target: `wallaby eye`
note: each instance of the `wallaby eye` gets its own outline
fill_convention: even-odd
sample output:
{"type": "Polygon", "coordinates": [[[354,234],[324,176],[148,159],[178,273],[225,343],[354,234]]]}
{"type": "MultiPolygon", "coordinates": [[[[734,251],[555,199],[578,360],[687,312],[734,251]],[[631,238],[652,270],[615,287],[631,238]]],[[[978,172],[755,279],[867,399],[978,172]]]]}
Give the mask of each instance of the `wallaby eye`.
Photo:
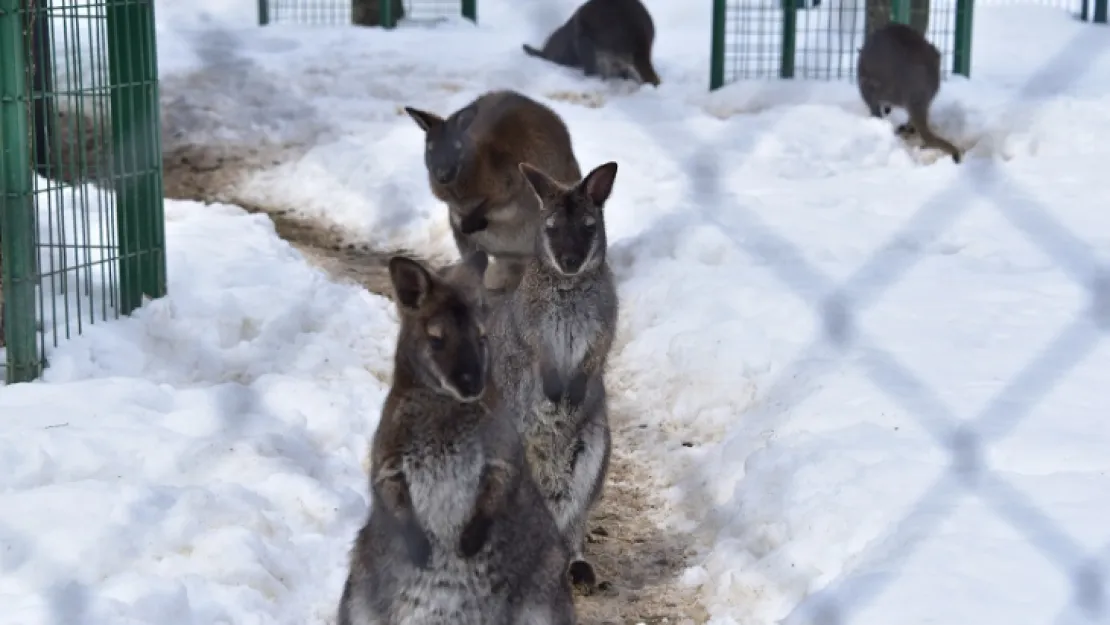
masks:
{"type": "Polygon", "coordinates": [[[596,219],[592,216],[586,216],[583,220],[583,225],[588,228],[593,228],[596,224],[596,219]]]}
{"type": "Polygon", "coordinates": [[[445,344],[442,327],[437,324],[433,325],[428,325],[425,330],[429,345],[432,349],[438,351],[444,348],[445,344]]]}
{"type": "Polygon", "coordinates": [[[556,223],[556,217],[553,215],[546,218],[545,223],[546,228],[551,229],[555,227],[556,223]]]}

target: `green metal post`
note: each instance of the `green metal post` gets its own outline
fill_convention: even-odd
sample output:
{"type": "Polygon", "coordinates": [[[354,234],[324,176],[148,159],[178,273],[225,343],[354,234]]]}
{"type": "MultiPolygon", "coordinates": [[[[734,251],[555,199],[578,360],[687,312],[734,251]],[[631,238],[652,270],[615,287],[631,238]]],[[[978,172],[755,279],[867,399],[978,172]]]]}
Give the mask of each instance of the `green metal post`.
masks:
{"type": "Polygon", "coordinates": [[[7,60],[0,64],[0,140],[4,157],[0,161],[0,197],[0,229],[2,244],[3,313],[7,355],[6,379],[10,383],[32,381],[41,371],[41,362],[36,343],[35,296],[35,239],[33,161],[31,152],[32,132],[30,124],[30,90],[26,81],[27,71],[21,0],[0,0],[0,58],[7,60]]]}
{"type": "Polygon", "coordinates": [[[269,5],[268,0],[258,0],[258,8],[259,24],[263,26],[270,24],[269,5]]]}
{"type": "Polygon", "coordinates": [[[381,24],[383,28],[390,29],[395,28],[397,19],[393,14],[393,4],[392,0],[382,0],[379,5],[381,24]]]}
{"type": "Polygon", "coordinates": [[[714,0],[713,5],[711,44],[710,91],[724,86],[725,76],[725,50],[727,7],[727,0],[714,0]]]}
{"type": "Polygon", "coordinates": [[[795,70],[797,20],[797,6],[795,0],[780,0],[783,12],[782,46],[780,72],[780,77],[786,79],[794,77],[795,70]]]}
{"type": "Polygon", "coordinates": [[[910,21],[910,5],[909,0],[891,0],[891,7],[892,21],[895,22],[908,25],[910,21]]]}
{"type": "Polygon", "coordinates": [[[957,0],[953,61],[953,73],[962,75],[966,77],[970,77],[972,37],[972,25],[974,0],[957,0]]]}
{"type": "Polygon", "coordinates": [[[475,23],[477,23],[477,0],[462,0],[461,5],[461,15],[475,23]]]}
{"type": "Polygon", "coordinates": [[[107,0],[108,53],[111,84],[111,111],[112,153],[115,177],[115,194],[120,262],[120,313],[126,315],[141,305],[143,294],[154,299],[165,294],[165,261],[159,106],[153,0],[107,0]]]}
{"type": "Polygon", "coordinates": [[[1093,14],[1093,22],[1105,24],[1108,20],[1108,0],[1095,0],[1095,4],[1093,14]]]}

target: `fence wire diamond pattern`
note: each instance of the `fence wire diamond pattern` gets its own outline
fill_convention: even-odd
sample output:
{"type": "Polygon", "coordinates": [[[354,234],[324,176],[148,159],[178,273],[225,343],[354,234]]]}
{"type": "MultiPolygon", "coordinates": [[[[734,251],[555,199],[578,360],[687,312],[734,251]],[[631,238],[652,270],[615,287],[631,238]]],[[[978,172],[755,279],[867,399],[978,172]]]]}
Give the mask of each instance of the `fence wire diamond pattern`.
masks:
{"type": "MultiPolygon", "coordinates": [[[[1103,555],[1087,553],[1022,492],[991,471],[984,458],[985,446],[1009,433],[1062,380],[1098,346],[1110,325],[1110,272],[1079,238],[1052,217],[1051,210],[1032,201],[1001,206],[991,192],[1001,188],[1021,190],[1021,183],[1005,173],[994,160],[966,159],[953,183],[911,214],[903,226],[850,277],[837,285],[806,261],[799,247],[762,222],[757,215],[722,188],[713,145],[702,145],[685,165],[691,179],[701,182],[693,187],[701,218],[727,233],[740,231],[752,234],[744,239],[732,236],[732,243],[769,269],[822,320],[822,331],[783,372],[763,402],[788,411],[780,391],[802,370],[818,376],[831,370],[828,364],[814,365],[810,357],[829,348],[843,359],[856,355],[855,366],[876,389],[900,406],[951,455],[949,469],[912,507],[912,512],[862,554],[854,570],[809,599],[785,620],[787,624],[839,625],[850,622],[853,613],[882,592],[892,580],[865,579],[856,574],[880,554],[886,561],[906,562],[953,508],[958,493],[974,494],[1060,568],[1075,586],[1075,602],[1091,619],[1105,615],[1103,555]],[[924,257],[922,253],[908,253],[900,243],[909,233],[919,240],[939,238],[970,206],[970,199],[959,198],[967,185],[994,206],[1001,215],[1089,292],[1091,307],[1068,324],[1005,385],[971,421],[962,420],[914,371],[868,336],[855,320],[924,257]],[[725,216],[741,228],[726,227],[725,216]],[[838,597],[851,597],[850,605],[838,597]]],[[[1107,46],[1104,31],[1091,26],[1046,62],[1019,92],[1019,99],[1044,90],[1046,81],[1060,91],[1078,82],[1107,46]],[[1087,63],[1078,66],[1071,61],[1079,50],[1085,51],[1087,63]]],[[[763,133],[774,134],[778,124],[771,123],[763,133]]],[[[639,122],[650,129],[650,119],[639,122]]]]}
{"type": "MultiPolygon", "coordinates": [[[[835,580],[783,622],[838,625],[850,622],[853,614],[884,591],[891,580],[862,579],[857,573],[877,557],[904,563],[954,507],[956,494],[974,494],[1061,569],[1075,587],[1074,603],[1090,617],[1105,616],[1104,577],[1110,542],[1102,553],[1089,553],[1045,515],[1029,497],[991,471],[984,458],[986,446],[1008,435],[1054,387],[1100,344],[1110,325],[1110,271],[1082,241],[1054,218],[1050,209],[1033,200],[1001,206],[991,192],[1000,188],[1021,189],[1021,181],[1011,178],[995,161],[972,157],[965,160],[952,184],[914,211],[903,224],[855,273],[838,284],[807,262],[799,246],[776,231],[724,189],[715,156],[718,145],[703,142],[683,165],[691,179],[699,181],[693,193],[702,218],[725,233],[743,231],[751,236],[730,239],[740,249],[769,269],[787,289],[807,304],[821,321],[821,330],[786,368],[767,392],[763,404],[783,413],[806,398],[784,392],[798,375],[822,376],[832,370],[831,362],[814,356],[830,352],[852,363],[876,389],[905,410],[951,456],[948,470],[911,506],[912,511],[861,555],[854,570],[835,580]],[[970,208],[971,199],[988,199],[1002,216],[1087,291],[1092,305],[1064,327],[971,419],[962,419],[914,371],[869,335],[856,319],[924,258],[921,252],[908,252],[899,242],[911,234],[919,240],[936,239],[970,208]],[[976,191],[973,198],[962,198],[967,187],[976,191]]],[[[1091,26],[1042,66],[1042,70],[1019,91],[1018,98],[1043,92],[1045,80],[1061,90],[1079,81],[1097,57],[1106,52],[1105,31],[1091,26]],[[1085,50],[1085,64],[1072,63],[1078,50],[1085,50]]],[[[534,2],[526,8],[540,32],[550,21],[540,17],[563,11],[534,2]]],[[[768,124],[763,134],[774,134],[781,122],[768,124]]],[[[636,121],[649,130],[655,123],[647,118],[636,121]]],[[[691,133],[690,142],[700,141],[691,133]]]]}

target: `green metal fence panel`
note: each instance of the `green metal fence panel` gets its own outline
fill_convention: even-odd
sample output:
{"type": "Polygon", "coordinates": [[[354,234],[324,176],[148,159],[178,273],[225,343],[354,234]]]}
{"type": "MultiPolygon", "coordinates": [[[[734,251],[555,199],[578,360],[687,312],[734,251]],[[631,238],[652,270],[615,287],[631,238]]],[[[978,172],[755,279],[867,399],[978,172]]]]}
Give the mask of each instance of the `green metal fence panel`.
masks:
{"type": "Polygon", "coordinates": [[[337,25],[354,24],[364,26],[381,26],[391,29],[402,19],[418,22],[432,22],[459,15],[472,21],[477,22],[477,0],[259,0],[259,24],[290,23],[312,25],[337,25]]]}
{"type": "MultiPolygon", "coordinates": [[[[0,64],[0,139],[3,143],[0,171],[2,175],[2,205],[0,209],[0,232],[3,296],[0,302],[3,308],[3,324],[8,380],[24,380],[36,375],[35,309],[34,214],[33,192],[34,188],[30,112],[29,107],[31,91],[23,64],[4,62],[0,64]]],[[[28,45],[24,36],[25,23],[19,0],[0,0],[0,59],[17,59],[23,56],[28,45]]]]}
{"type": "Polygon", "coordinates": [[[120,264],[120,313],[128,314],[141,305],[143,297],[160,297],[165,293],[166,277],[162,204],[163,190],[156,52],[154,25],[154,0],[108,0],[106,20],[109,58],[111,134],[120,264]]]}
{"type": "Polygon", "coordinates": [[[11,383],[35,379],[45,364],[47,349],[97,323],[131,312],[145,297],[161,297],[166,289],[161,156],[153,0],[0,0],[0,117],[3,158],[0,162],[3,201],[0,237],[2,244],[5,378],[11,383]]]}
{"type": "Polygon", "coordinates": [[[854,79],[857,56],[866,32],[892,20],[908,23],[921,32],[942,51],[945,75],[954,70],[966,75],[970,67],[970,32],[972,0],[714,0],[713,37],[722,41],[714,43],[711,64],[711,90],[741,79],[793,78],[812,79],[854,79]]]}

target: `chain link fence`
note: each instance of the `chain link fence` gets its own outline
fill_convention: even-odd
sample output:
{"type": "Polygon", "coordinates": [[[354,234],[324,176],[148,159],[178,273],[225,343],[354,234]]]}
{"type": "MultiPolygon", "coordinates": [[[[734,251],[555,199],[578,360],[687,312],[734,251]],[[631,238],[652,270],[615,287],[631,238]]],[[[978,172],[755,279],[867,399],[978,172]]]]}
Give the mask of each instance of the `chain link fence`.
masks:
{"type": "MultiPolygon", "coordinates": [[[[881,556],[889,569],[906,562],[946,516],[935,511],[949,509],[959,496],[974,495],[1030,543],[1067,578],[1074,588],[1074,604],[1092,621],[1104,622],[1108,614],[1105,596],[1110,530],[1107,549],[1089,551],[1039,508],[1037,503],[993,470],[985,459],[990,446],[1012,432],[1069,373],[1099,346],[1110,328],[1110,269],[1080,235],[1071,231],[998,160],[973,157],[960,167],[954,181],[908,215],[901,228],[848,278],[837,282],[809,262],[800,246],[769,225],[723,184],[729,174],[719,168],[716,154],[724,147],[691,135],[687,139],[694,147],[680,167],[693,180],[698,219],[718,227],[737,247],[778,278],[783,287],[808,304],[822,323],[822,330],[765,394],[764,404],[775,404],[781,413],[789,412],[793,400],[783,390],[802,369],[818,377],[835,369],[826,363],[818,369],[806,362],[813,354],[831,349],[840,363],[866,377],[876,389],[915,420],[949,456],[948,471],[929,488],[908,514],[858,557],[852,569],[802,604],[785,622],[819,625],[845,625],[894,579],[893,575],[877,582],[865,569],[881,556]],[[919,241],[937,240],[978,201],[988,203],[1086,292],[1090,302],[1014,375],[977,415],[959,414],[944,402],[942,395],[858,322],[864,313],[926,257],[924,251],[907,252],[903,243],[909,235],[919,241]],[[1020,203],[999,201],[1002,190],[1029,199],[1020,203]],[[966,188],[976,192],[967,198],[966,188]]],[[[1062,92],[1083,80],[1092,63],[1110,50],[1105,27],[1090,26],[1042,64],[1018,93],[1013,105],[1024,105],[1049,82],[1062,92]]],[[[775,135],[779,121],[761,130],[767,135],[775,135]]],[[[636,120],[646,129],[654,127],[653,119],[636,120]]],[[[634,117],[636,107],[620,107],[621,112],[634,117]]],[[[660,141],[658,153],[675,153],[660,141]]],[[[642,135],[660,140],[660,133],[647,131],[642,135]]]]}
{"type": "MultiPolygon", "coordinates": [[[[999,188],[1020,194],[1024,184],[995,159],[971,158],[961,165],[952,183],[907,216],[901,228],[846,280],[833,280],[808,261],[800,246],[770,225],[723,184],[728,174],[720,169],[716,155],[722,146],[692,134],[686,139],[691,149],[678,165],[693,181],[698,219],[718,227],[736,247],[777,277],[783,287],[808,304],[822,322],[821,330],[764,394],[764,404],[775,404],[783,414],[800,398],[782,391],[802,369],[819,378],[835,367],[814,368],[808,358],[819,350],[833,350],[842,366],[856,371],[918,423],[949,456],[948,471],[927,490],[907,517],[894,525],[856,560],[854,568],[805,601],[785,622],[844,625],[891,581],[865,577],[866,566],[879,556],[896,568],[907,560],[945,517],[933,512],[948,507],[957,496],[973,495],[987,505],[1054,563],[1074,587],[1074,604],[1093,619],[1104,616],[1105,554],[1086,551],[1028,497],[992,470],[984,458],[990,445],[1014,429],[1101,342],[1110,326],[1110,269],[1081,238],[1056,219],[1051,208],[1031,199],[1021,203],[997,202],[999,188]],[[925,257],[924,251],[907,251],[902,243],[908,234],[922,242],[938,238],[971,209],[973,201],[986,201],[1085,291],[1091,304],[1064,326],[1050,343],[1031,358],[977,415],[957,414],[919,374],[869,333],[858,320],[925,257]],[[976,190],[976,197],[967,198],[967,188],[976,190]]],[[[1079,82],[1095,59],[1109,50],[1105,30],[1091,26],[1044,63],[1016,97],[1019,105],[1049,76],[1060,90],[1079,82]]],[[[656,138],[661,153],[675,153],[653,129],[656,120],[638,119],[635,107],[619,108],[645,129],[643,136],[656,138]]],[[[536,2],[523,9],[538,17],[547,8],[536,2]]],[[[761,132],[772,136],[785,121],[769,123],[761,132]]],[[[597,163],[582,163],[587,170],[597,163]]]]}

